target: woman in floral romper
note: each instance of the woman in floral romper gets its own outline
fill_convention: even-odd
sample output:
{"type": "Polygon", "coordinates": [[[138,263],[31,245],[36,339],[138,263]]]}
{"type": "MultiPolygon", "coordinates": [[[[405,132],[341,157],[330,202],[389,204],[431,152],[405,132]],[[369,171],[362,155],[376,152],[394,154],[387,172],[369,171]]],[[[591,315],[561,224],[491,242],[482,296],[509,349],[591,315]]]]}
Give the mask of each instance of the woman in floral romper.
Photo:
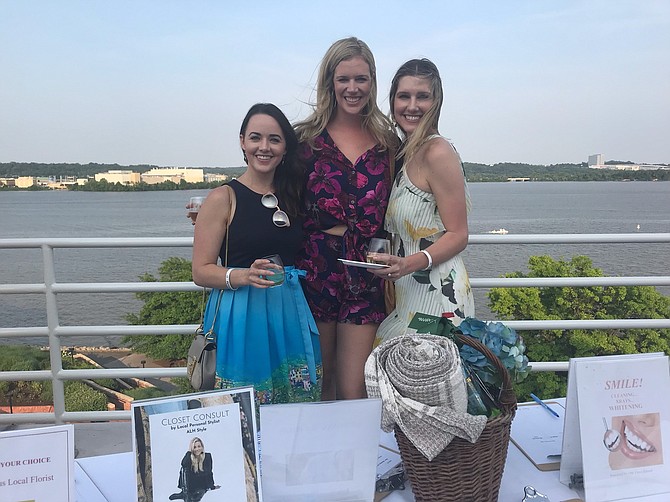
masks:
{"type": "Polygon", "coordinates": [[[382,281],[365,269],[345,266],[338,259],[365,261],[365,255],[370,239],[383,233],[383,223],[392,181],[389,168],[389,153],[395,150],[398,141],[389,122],[376,105],[377,90],[375,61],[365,42],[352,37],[336,41],[328,50],[321,63],[317,86],[317,102],[312,114],[296,126],[307,175],[306,197],[305,246],[296,259],[296,267],[307,271],[305,293],[319,330],[323,363],[323,400],[361,398],[366,396],[363,368],[372,346],[379,323],[385,318],[382,281]]]}

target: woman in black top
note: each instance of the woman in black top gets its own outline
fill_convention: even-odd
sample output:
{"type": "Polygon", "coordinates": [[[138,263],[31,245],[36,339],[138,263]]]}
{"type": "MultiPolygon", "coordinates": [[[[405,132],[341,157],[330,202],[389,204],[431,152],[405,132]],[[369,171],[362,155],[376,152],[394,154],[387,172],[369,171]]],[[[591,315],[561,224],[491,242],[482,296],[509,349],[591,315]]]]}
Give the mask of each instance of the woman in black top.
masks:
{"type": "Polygon", "coordinates": [[[220,486],[214,484],[212,465],[213,464],[211,454],[204,451],[204,444],[200,438],[194,437],[190,442],[189,449],[184,456],[181,462],[181,469],[178,486],[183,491],[170,495],[169,500],[183,499],[187,502],[199,502],[207,491],[220,488],[220,486]]]}

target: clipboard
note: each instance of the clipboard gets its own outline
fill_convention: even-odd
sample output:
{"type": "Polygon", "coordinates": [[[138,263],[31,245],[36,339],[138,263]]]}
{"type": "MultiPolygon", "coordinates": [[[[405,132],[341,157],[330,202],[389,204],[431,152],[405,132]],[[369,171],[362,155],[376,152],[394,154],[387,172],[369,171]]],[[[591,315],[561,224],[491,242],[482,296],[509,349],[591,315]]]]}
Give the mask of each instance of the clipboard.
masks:
{"type": "Polygon", "coordinates": [[[558,402],[549,400],[544,403],[559,414],[558,418],[554,416],[535,402],[519,404],[511,429],[510,438],[512,442],[533,464],[539,471],[554,471],[559,470],[562,444],[565,407],[558,402]]]}

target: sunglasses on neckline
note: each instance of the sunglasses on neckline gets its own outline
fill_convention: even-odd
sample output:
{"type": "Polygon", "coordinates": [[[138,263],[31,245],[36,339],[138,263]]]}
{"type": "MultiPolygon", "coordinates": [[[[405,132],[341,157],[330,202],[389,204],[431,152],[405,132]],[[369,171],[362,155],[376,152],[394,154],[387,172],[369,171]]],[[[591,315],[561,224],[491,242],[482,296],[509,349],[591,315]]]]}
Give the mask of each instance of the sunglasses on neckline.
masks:
{"type": "Polygon", "coordinates": [[[272,220],[275,225],[280,228],[286,227],[290,227],[290,221],[287,213],[280,209],[276,195],[270,192],[265,194],[261,198],[261,202],[263,206],[269,209],[276,209],[276,210],[272,217],[272,220]]]}

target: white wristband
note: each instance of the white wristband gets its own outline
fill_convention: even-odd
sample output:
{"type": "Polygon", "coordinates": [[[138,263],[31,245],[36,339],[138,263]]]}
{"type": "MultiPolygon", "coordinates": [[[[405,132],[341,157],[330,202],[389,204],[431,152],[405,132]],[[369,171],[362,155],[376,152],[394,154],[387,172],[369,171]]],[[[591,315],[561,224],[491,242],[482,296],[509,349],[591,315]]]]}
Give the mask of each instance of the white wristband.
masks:
{"type": "Polygon", "coordinates": [[[238,289],[233,287],[230,281],[231,274],[234,269],[235,268],[228,268],[225,276],[226,288],[234,291],[238,289]]]}
{"type": "Polygon", "coordinates": [[[427,271],[432,269],[433,261],[432,257],[428,251],[426,250],[420,250],[420,252],[424,254],[428,260],[428,266],[421,270],[426,271],[427,271]]]}

